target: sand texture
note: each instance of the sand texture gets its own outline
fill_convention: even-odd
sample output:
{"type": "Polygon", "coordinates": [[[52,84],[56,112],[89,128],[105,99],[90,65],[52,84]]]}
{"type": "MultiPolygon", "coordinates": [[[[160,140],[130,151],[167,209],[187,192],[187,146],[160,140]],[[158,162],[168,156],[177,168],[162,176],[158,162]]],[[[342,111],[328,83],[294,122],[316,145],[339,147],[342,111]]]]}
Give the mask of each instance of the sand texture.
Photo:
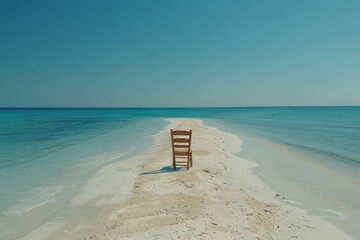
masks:
{"type": "MultiPolygon", "coordinates": [[[[56,239],[90,239],[94,240],[117,239],[296,239],[344,239],[352,239],[332,225],[319,217],[307,215],[304,210],[285,203],[283,197],[274,192],[263,182],[250,171],[257,165],[253,162],[239,157],[234,154],[241,151],[241,140],[236,136],[210,127],[204,126],[200,120],[188,119],[170,119],[168,128],[156,135],[152,147],[136,157],[129,165],[137,169],[134,174],[132,184],[126,186],[126,194],[121,183],[117,189],[116,184],[107,184],[116,180],[116,164],[108,166],[109,170],[103,170],[98,175],[98,181],[92,180],[93,188],[106,190],[98,192],[104,195],[104,191],[122,193],[120,197],[115,194],[113,198],[108,196],[106,201],[100,195],[96,198],[76,197],[70,204],[94,204],[98,201],[102,204],[97,212],[88,219],[71,223],[55,232],[49,237],[56,239]],[[193,167],[188,171],[183,170],[173,171],[171,167],[171,161],[170,128],[179,129],[193,129],[193,167]]],[[[116,181],[121,182],[121,178],[116,181]]]]}

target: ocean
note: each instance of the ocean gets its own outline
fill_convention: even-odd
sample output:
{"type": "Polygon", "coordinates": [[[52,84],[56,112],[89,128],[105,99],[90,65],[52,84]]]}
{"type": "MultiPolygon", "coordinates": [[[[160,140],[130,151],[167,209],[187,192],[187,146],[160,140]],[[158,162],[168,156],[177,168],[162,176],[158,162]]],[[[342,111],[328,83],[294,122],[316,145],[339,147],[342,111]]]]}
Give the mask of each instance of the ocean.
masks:
{"type": "MultiPolygon", "coordinates": [[[[243,141],[241,156],[257,162],[259,166],[253,171],[274,189],[286,197],[290,204],[301,205],[311,213],[327,217],[332,221],[340,224],[347,215],[351,221],[360,222],[359,210],[354,211],[360,200],[360,191],[357,186],[360,182],[360,107],[251,107],[247,108],[24,108],[0,108],[0,239],[16,239],[24,235],[57,214],[76,191],[101,167],[114,161],[123,161],[147,148],[151,144],[152,136],[166,126],[165,118],[186,117],[202,119],[207,124],[238,135],[243,141]],[[326,209],[318,207],[327,200],[326,209]],[[12,227],[16,222],[18,227],[12,227]]],[[[345,223],[343,229],[352,233],[356,231],[345,223]]]]}

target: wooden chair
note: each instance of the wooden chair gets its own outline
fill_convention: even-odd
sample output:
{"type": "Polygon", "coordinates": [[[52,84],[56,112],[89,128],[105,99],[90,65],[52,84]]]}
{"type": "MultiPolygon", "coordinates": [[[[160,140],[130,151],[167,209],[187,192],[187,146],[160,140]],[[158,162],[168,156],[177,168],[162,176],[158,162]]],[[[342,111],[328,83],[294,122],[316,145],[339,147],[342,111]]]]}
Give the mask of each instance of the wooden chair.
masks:
{"type": "Polygon", "coordinates": [[[173,160],[173,167],[175,171],[177,166],[178,167],[186,167],[188,171],[191,166],[192,168],[192,160],[191,141],[192,131],[176,130],[171,129],[171,140],[172,144],[173,160]]]}

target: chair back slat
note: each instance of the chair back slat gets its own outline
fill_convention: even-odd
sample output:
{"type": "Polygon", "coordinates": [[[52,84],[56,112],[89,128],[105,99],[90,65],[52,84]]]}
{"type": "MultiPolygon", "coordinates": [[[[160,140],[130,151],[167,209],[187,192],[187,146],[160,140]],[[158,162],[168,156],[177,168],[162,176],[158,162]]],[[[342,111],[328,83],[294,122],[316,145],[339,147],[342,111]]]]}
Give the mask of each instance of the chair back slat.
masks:
{"type": "Polygon", "coordinates": [[[180,151],[175,151],[174,153],[175,155],[184,156],[188,156],[188,152],[180,151]]]}
{"type": "Polygon", "coordinates": [[[173,130],[173,135],[187,135],[187,136],[191,135],[191,131],[177,130],[173,130]]]}
{"type": "Polygon", "coordinates": [[[174,145],[174,148],[189,148],[189,145],[187,144],[185,145],[174,145]]]}
{"type": "Polygon", "coordinates": [[[190,143],[190,139],[182,138],[173,138],[173,142],[176,143],[174,142],[179,143],[190,143]]]}

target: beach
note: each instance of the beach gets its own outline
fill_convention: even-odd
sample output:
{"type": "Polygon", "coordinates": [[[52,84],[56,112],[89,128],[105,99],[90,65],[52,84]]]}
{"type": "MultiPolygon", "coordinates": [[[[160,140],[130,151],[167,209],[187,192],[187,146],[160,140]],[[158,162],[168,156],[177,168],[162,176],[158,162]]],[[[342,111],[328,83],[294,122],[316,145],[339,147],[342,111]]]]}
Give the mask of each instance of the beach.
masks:
{"type": "Polygon", "coordinates": [[[167,119],[169,123],[166,129],[155,135],[152,145],[143,152],[124,161],[109,164],[97,172],[95,176],[68,202],[69,207],[76,209],[94,207],[98,209],[85,219],[75,219],[71,221],[58,218],[48,222],[21,239],[352,239],[351,237],[320,217],[307,214],[305,210],[287,203],[286,198],[275,192],[250,170],[257,164],[235,154],[241,152],[242,142],[240,138],[232,134],[204,125],[200,119],[167,119]],[[171,165],[171,150],[169,129],[193,129],[193,151],[194,165],[189,171],[181,170],[173,171],[171,165]],[[118,175],[126,170],[126,175],[118,175]]]}
{"type": "Polygon", "coordinates": [[[359,49],[360,1],[150,1],[3,1],[1,6],[0,135],[0,240],[70,240],[171,239],[328,240],[360,239],[360,86],[359,49]],[[176,154],[182,159],[176,162],[186,168],[173,169],[176,154]],[[175,140],[174,135],[186,135],[175,140]],[[187,151],[191,142],[192,152],[187,151]]]}
{"type": "Polygon", "coordinates": [[[359,49],[360,1],[150,1],[136,1],[36,1],[3,1],[1,6],[0,135],[0,240],[108,240],[131,239],[208,239],[293,240],[298,239],[335,240],[360,239],[360,86],[359,49]],[[174,134],[191,135],[192,153],[188,152],[189,139],[174,139],[174,134]],[[187,167],[173,170],[174,154],[183,158],[178,163],[187,167]]]}

